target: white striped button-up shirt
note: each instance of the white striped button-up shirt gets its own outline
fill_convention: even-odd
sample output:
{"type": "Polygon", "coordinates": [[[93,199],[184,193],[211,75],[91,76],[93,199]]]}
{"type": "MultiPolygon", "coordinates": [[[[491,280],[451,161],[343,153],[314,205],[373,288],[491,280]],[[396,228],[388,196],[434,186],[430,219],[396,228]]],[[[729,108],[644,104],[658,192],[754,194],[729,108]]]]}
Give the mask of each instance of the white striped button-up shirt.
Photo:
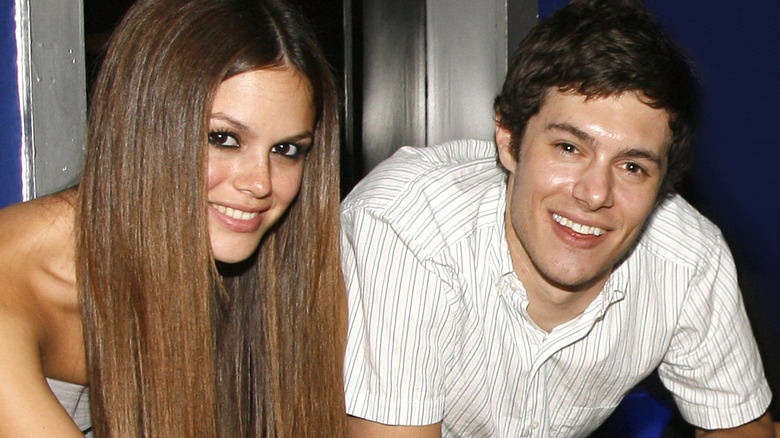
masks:
{"type": "Polygon", "coordinates": [[[443,436],[484,437],[584,437],[606,419],[627,392],[656,368],[688,422],[703,428],[734,427],[763,415],[772,398],[739,293],[733,260],[719,230],[678,196],[668,198],[654,211],[635,247],[609,278],[600,294],[581,315],[547,333],[536,326],[528,315],[526,291],[515,274],[505,237],[506,178],[497,163],[494,143],[469,139],[426,148],[404,148],[379,166],[353,190],[342,205],[343,267],[349,295],[349,330],[345,371],[345,385],[348,414],[386,424],[421,425],[442,422],[443,436]]]}

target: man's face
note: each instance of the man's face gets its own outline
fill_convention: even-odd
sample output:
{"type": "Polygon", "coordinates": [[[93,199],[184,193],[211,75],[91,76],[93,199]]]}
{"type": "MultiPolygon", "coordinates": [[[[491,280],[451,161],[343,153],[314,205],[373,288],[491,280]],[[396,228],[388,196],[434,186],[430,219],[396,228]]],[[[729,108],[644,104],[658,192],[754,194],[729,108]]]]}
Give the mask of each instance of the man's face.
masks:
{"type": "Polygon", "coordinates": [[[508,172],[507,238],[516,271],[527,287],[552,287],[569,291],[600,289],[613,268],[632,246],[655,205],[666,167],[668,147],[671,137],[667,113],[644,104],[637,94],[628,92],[618,96],[587,99],[582,95],[550,89],[539,112],[529,120],[521,142],[519,159],[515,159],[511,150],[511,134],[499,126],[496,137],[501,162],[508,172]]]}

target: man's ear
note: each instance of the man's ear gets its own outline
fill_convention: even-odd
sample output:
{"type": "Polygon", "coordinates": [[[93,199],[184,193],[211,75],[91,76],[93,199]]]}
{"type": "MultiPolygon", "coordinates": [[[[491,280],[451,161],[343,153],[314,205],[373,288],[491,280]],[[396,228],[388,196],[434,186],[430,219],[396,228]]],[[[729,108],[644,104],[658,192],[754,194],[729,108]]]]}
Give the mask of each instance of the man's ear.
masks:
{"type": "Polygon", "coordinates": [[[499,118],[496,122],[495,141],[497,148],[499,160],[504,168],[510,173],[514,173],[517,163],[512,146],[512,135],[510,131],[502,126],[499,118]]]}

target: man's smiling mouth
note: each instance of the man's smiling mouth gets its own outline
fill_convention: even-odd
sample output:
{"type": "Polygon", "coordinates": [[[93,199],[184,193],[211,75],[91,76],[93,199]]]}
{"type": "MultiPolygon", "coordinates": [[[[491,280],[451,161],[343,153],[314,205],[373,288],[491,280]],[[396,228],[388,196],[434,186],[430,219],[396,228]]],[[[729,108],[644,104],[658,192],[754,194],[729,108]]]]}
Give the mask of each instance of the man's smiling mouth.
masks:
{"type": "Polygon", "coordinates": [[[601,228],[584,225],[574,222],[571,220],[558,214],[553,214],[553,218],[557,223],[574,231],[581,234],[588,235],[600,236],[606,233],[606,230],[601,228]]]}

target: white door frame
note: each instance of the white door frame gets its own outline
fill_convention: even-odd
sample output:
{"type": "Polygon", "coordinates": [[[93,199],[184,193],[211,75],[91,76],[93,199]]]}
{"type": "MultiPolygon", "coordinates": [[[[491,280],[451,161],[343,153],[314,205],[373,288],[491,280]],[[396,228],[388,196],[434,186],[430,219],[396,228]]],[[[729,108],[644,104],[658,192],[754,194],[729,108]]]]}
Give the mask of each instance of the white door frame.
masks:
{"type": "Polygon", "coordinates": [[[85,141],[86,121],[86,93],[83,18],[82,0],[15,0],[18,81],[22,137],[21,145],[23,192],[23,199],[27,200],[63,189],[75,183],[80,172],[85,141]]]}

